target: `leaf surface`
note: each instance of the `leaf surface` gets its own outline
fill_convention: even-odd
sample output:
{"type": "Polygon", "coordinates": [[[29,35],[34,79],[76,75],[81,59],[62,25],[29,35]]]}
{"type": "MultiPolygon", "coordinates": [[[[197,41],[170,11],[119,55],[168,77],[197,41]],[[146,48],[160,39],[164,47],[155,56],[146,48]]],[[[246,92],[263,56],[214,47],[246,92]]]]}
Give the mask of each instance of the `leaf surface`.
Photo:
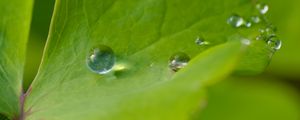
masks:
{"type": "Polygon", "coordinates": [[[282,119],[291,120],[299,120],[300,118],[299,111],[300,113],[299,95],[295,89],[288,85],[275,79],[271,78],[244,78],[232,77],[217,84],[213,86],[208,89],[206,107],[203,111],[198,114],[198,120],[216,120],[220,119],[227,120],[272,120],[284,120],[282,119]]]}
{"type": "MultiPolygon", "coordinates": [[[[28,119],[47,119],[56,120],[89,119],[122,119],[126,120],[137,119],[187,119],[191,115],[203,98],[205,86],[212,84],[222,79],[232,71],[240,54],[243,50],[239,41],[243,39],[252,39],[257,35],[260,24],[250,29],[243,28],[237,29],[226,24],[227,18],[235,12],[245,16],[253,12],[253,3],[249,0],[234,2],[211,0],[124,0],[120,1],[114,0],[105,1],[95,0],[57,0],[51,27],[42,63],[37,76],[30,88],[26,101],[25,108],[28,119]],[[86,64],[87,56],[91,48],[100,44],[108,46],[114,50],[117,60],[113,71],[105,75],[96,74],[90,71],[86,64]],[[175,73],[168,68],[169,57],[176,52],[184,52],[192,58],[187,67],[175,73]],[[195,43],[196,38],[203,36],[210,44],[206,46],[200,46],[195,43]]],[[[242,74],[246,71],[256,74],[263,71],[269,60],[269,49],[260,41],[254,41],[247,49],[250,53],[247,58],[254,58],[240,60],[245,61],[238,69],[242,74]],[[257,67],[253,68],[254,63],[257,67]]]]}

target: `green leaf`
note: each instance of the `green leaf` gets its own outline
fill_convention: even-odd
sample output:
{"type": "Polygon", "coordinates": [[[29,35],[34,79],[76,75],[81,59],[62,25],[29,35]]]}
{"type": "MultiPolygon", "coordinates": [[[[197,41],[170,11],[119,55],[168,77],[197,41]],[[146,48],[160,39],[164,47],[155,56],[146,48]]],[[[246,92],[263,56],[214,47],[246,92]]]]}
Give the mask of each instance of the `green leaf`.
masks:
{"type": "Polygon", "coordinates": [[[25,58],[25,51],[28,35],[31,16],[32,0],[1,0],[0,3],[0,86],[1,84],[0,91],[0,113],[10,118],[16,117],[20,112],[19,99],[22,93],[22,82],[23,70],[25,58]]]}
{"type": "Polygon", "coordinates": [[[299,93],[295,89],[290,86],[275,79],[269,78],[230,78],[208,88],[208,91],[206,108],[199,114],[197,115],[198,119],[197,120],[256,120],[300,120],[300,106],[299,102],[300,98],[299,93]]]}
{"type": "MultiPolygon", "coordinates": [[[[187,119],[203,98],[204,87],[220,80],[231,72],[241,51],[240,39],[252,39],[257,35],[260,24],[250,29],[243,28],[239,29],[231,27],[225,23],[227,18],[235,12],[244,15],[253,13],[253,3],[249,0],[234,2],[211,0],[125,0],[120,1],[114,0],[105,1],[95,0],[57,0],[47,44],[38,74],[30,88],[26,98],[25,109],[28,119],[70,120],[75,119],[138,119],[187,119]],[[102,75],[96,74],[90,71],[86,64],[86,59],[90,49],[100,44],[111,47],[115,52],[117,59],[114,70],[110,74],[102,75]],[[177,73],[172,72],[168,67],[169,56],[177,52],[186,52],[192,59],[188,66],[177,73]],[[203,46],[195,45],[195,38],[203,36],[211,45],[203,46]]],[[[264,69],[269,59],[268,51],[262,41],[253,41],[252,45],[246,49],[254,49],[262,53],[254,58],[256,67],[252,68],[254,63],[247,61],[242,67],[250,67],[255,70],[250,72],[256,73],[264,69]]]]}

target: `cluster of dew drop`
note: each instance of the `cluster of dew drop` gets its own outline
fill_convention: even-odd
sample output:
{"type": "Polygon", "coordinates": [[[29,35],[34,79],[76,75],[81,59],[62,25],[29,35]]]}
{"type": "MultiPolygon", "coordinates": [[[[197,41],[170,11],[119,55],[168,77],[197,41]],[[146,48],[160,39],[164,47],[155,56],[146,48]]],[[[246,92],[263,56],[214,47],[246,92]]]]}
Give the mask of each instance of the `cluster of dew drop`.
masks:
{"type": "Polygon", "coordinates": [[[227,20],[227,23],[233,27],[238,28],[243,27],[250,28],[253,24],[257,24],[261,22],[263,22],[267,23],[267,27],[263,28],[259,30],[260,34],[254,39],[259,40],[265,41],[268,47],[274,52],[280,49],[282,44],[281,40],[276,36],[276,28],[266,20],[265,14],[268,12],[269,8],[270,7],[266,4],[262,3],[257,3],[255,7],[257,7],[256,8],[260,14],[261,15],[252,16],[248,19],[246,19],[236,14],[231,15],[227,20]]]}
{"type": "MultiPolygon", "coordinates": [[[[116,65],[115,64],[116,58],[114,53],[112,49],[109,47],[105,45],[98,45],[90,50],[90,51],[87,58],[87,65],[90,70],[96,73],[101,74],[106,74],[113,70],[114,66],[118,66],[116,65]]],[[[268,12],[269,8],[268,4],[259,3],[257,4],[256,5],[256,9],[259,11],[260,15],[250,17],[249,20],[247,20],[240,16],[236,14],[233,15],[228,18],[227,21],[228,24],[236,28],[244,27],[249,28],[254,24],[258,24],[264,20],[266,21],[263,17],[268,12]]],[[[269,25],[265,28],[260,30],[260,35],[256,36],[256,40],[261,40],[265,41],[268,46],[273,50],[276,51],[280,49],[281,45],[281,40],[278,39],[275,33],[276,29],[271,25],[269,25]]],[[[185,67],[188,63],[190,59],[190,58],[186,53],[182,52],[177,52],[170,57],[168,63],[169,69],[170,69],[175,72],[176,72],[185,67]]],[[[201,46],[209,45],[210,43],[203,38],[198,36],[195,40],[195,44],[201,46]]],[[[246,40],[247,41],[242,41],[246,44],[250,44],[250,41],[246,40]]]]}
{"type": "MultiPolygon", "coordinates": [[[[169,64],[168,64],[170,69],[175,72],[176,72],[183,68],[187,65],[190,60],[189,54],[188,56],[186,53],[182,52],[176,52],[178,53],[174,53],[169,59],[169,64]]],[[[199,46],[203,46],[210,45],[210,42],[206,41],[203,37],[197,36],[195,40],[195,44],[199,46]]]]}
{"type": "MultiPolygon", "coordinates": [[[[98,45],[90,50],[87,57],[87,65],[90,70],[95,73],[97,73],[103,75],[108,73],[114,69],[118,70],[119,69],[118,65],[115,65],[115,61],[116,61],[115,55],[113,51],[109,46],[103,45],[98,45]]],[[[175,72],[176,72],[183,68],[187,65],[190,60],[190,56],[183,52],[176,52],[169,58],[168,65],[171,70],[175,72]]],[[[198,36],[195,40],[195,44],[199,46],[203,46],[211,44],[203,38],[198,36]]]]}

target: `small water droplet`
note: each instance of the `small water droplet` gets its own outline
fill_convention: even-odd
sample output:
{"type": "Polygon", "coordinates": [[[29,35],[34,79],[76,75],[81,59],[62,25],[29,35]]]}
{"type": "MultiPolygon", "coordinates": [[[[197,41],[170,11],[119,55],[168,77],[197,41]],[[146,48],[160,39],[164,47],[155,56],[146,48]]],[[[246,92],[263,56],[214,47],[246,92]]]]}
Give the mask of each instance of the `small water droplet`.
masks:
{"type": "Polygon", "coordinates": [[[150,67],[153,67],[154,65],[154,63],[152,63],[151,62],[150,67]]]}
{"type": "Polygon", "coordinates": [[[256,40],[261,40],[266,41],[270,38],[276,36],[276,34],[274,33],[269,33],[265,32],[260,34],[256,37],[256,40]]]}
{"type": "Polygon", "coordinates": [[[270,24],[272,25],[268,25],[265,30],[265,31],[270,33],[274,33],[278,30],[277,29],[274,25],[270,24]]]}
{"type": "Polygon", "coordinates": [[[250,45],[251,43],[252,42],[248,39],[245,39],[245,38],[241,40],[242,44],[246,45],[250,45]]]}
{"type": "Polygon", "coordinates": [[[264,29],[259,29],[259,32],[263,34],[264,33],[267,31],[264,29]]]}
{"type": "Polygon", "coordinates": [[[260,17],[258,16],[253,16],[250,18],[253,23],[260,23],[261,21],[260,17]]]}
{"type": "Polygon", "coordinates": [[[201,37],[197,37],[195,41],[196,44],[199,45],[208,45],[210,43],[206,41],[205,40],[205,39],[201,37]]]}
{"type": "Polygon", "coordinates": [[[256,9],[258,9],[261,15],[262,14],[266,14],[268,12],[269,8],[270,7],[266,4],[262,3],[258,3],[257,5],[256,3],[256,9]]]}
{"type": "Polygon", "coordinates": [[[276,27],[267,27],[263,29],[259,29],[260,34],[256,37],[256,40],[262,40],[266,41],[270,38],[276,36],[275,29],[276,31],[276,27]]]}
{"type": "Polygon", "coordinates": [[[169,62],[169,68],[176,72],[181,69],[185,67],[188,63],[190,59],[190,57],[186,54],[182,52],[179,52],[174,54],[170,57],[169,62]]]}
{"type": "Polygon", "coordinates": [[[240,27],[245,24],[245,20],[241,17],[238,15],[234,15],[230,16],[227,20],[227,23],[230,25],[234,27],[240,27]]]}
{"type": "Polygon", "coordinates": [[[250,28],[252,25],[253,24],[249,21],[248,20],[245,24],[246,27],[250,28]]]}
{"type": "Polygon", "coordinates": [[[257,36],[256,39],[257,40],[264,40],[265,37],[261,34],[257,36]]]}
{"type": "Polygon", "coordinates": [[[282,45],[282,41],[277,37],[275,36],[270,37],[267,41],[268,46],[269,46],[275,51],[279,50],[280,49],[282,45]]]}
{"type": "Polygon", "coordinates": [[[87,57],[87,65],[91,71],[92,71],[99,74],[105,74],[111,71],[115,63],[115,56],[113,51],[110,47],[103,45],[99,45],[95,47],[89,52],[89,53],[87,57]]]}
{"type": "Polygon", "coordinates": [[[268,33],[274,32],[273,29],[272,29],[268,27],[268,28],[265,29],[265,32],[268,33]]]}

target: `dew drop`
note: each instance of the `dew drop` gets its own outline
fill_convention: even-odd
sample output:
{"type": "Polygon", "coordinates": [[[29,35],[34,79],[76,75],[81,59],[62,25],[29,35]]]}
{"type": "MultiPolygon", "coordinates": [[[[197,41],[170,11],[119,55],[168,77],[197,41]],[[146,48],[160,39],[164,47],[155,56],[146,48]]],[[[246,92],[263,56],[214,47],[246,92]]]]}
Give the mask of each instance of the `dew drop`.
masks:
{"type": "Polygon", "coordinates": [[[260,23],[261,22],[261,18],[258,16],[253,16],[250,18],[253,23],[260,23]]]}
{"type": "Polygon", "coordinates": [[[261,34],[257,36],[256,39],[257,40],[264,40],[265,38],[265,36],[261,34]]]}
{"type": "Polygon", "coordinates": [[[270,37],[267,41],[268,46],[269,46],[275,51],[279,50],[280,49],[282,45],[282,41],[277,37],[275,36],[270,37]]]}
{"type": "Polygon", "coordinates": [[[259,31],[262,35],[263,34],[267,31],[264,29],[259,29],[259,31]]]}
{"type": "Polygon", "coordinates": [[[188,63],[190,59],[190,57],[186,54],[182,52],[179,52],[174,54],[170,57],[169,62],[169,68],[176,72],[181,69],[185,67],[188,63]]]}
{"type": "Polygon", "coordinates": [[[275,33],[277,30],[277,28],[273,25],[272,24],[268,26],[265,30],[266,32],[271,33],[275,33]]]}
{"type": "Polygon", "coordinates": [[[243,39],[241,40],[242,44],[246,45],[250,45],[251,43],[252,42],[248,39],[243,39]]]}
{"type": "Polygon", "coordinates": [[[250,28],[252,25],[253,24],[249,21],[248,20],[245,24],[246,27],[250,28]]]}
{"type": "Polygon", "coordinates": [[[259,10],[260,14],[266,14],[268,12],[269,8],[270,7],[266,4],[262,3],[258,3],[257,5],[256,3],[256,9],[259,10]]]}
{"type": "Polygon", "coordinates": [[[227,19],[227,23],[232,26],[235,27],[240,27],[245,24],[245,22],[243,18],[237,15],[233,15],[231,16],[227,19]]]}
{"type": "Polygon", "coordinates": [[[103,45],[99,45],[91,49],[87,57],[87,65],[91,71],[92,71],[99,74],[105,74],[111,71],[115,63],[115,56],[113,51],[110,47],[103,45]]]}
{"type": "Polygon", "coordinates": [[[195,41],[196,44],[201,46],[202,45],[206,45],[211,44],[209,42],[205,41],[205,39],[201,37],[197,37],[195,41]]]}
{"type": "Polygon", "coordinates": [[[263,29],[259,29],[260,34],[256,37],[256,40],[262,40],[266,41],[270,38],[276,36],[275,30],[276,32],[276,27],[267,27],[263,29]]]}

